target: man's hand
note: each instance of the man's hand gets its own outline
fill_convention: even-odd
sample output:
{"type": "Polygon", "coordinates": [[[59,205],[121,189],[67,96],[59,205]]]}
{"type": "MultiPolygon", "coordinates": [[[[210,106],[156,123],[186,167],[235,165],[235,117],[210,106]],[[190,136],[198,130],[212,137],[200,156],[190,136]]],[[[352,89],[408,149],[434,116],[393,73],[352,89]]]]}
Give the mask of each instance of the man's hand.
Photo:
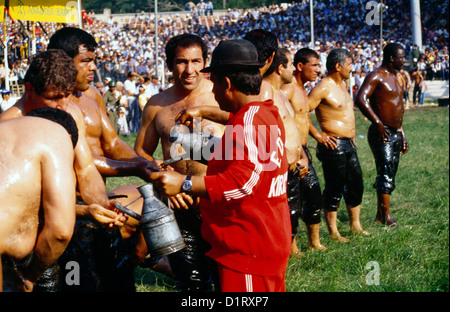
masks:
{"type": "Polygon", "coordinates": [[[199,200],[198,196],[194,202],[194,200],[191,196],[185,193],[180,193],[170,197],[169,198],[172,210],[173,209],[183,209],[188,210],[190,206],[191,207],[198,204],[199,200]]]}
{"type": "MultiPolygon", "coordinates": [[[[127,219],[122,212],[115,212],[114,210],[106,208],[96,204],[92,204],[87,206],[86,211],[87,216],[92,220],[97,223],[108,228],[119,227],[123,226],[127,219]]],[[[114,204],[111,205],[114,207],[114,204]]]]}
{"type": "Polygon", "coordinates": [[[143,169],[143,170],[149,177],[152,172],[157,172],[163,170],[161,169],[162,165],[162,161],[156,160],[150,161],[143,158],[141,159],[143,160],[141,165],[143,169]]]}
{"type": "Polygon", "coordinates": [[[403,155],[407,153],[408,152],[409,146],[405,136],[403,134],[402,139],[402,147],[401,154],[403,155]]]}
{"type": "Polygon", "coordinates": [[[302,166],[301,166],[299,168],[299,174],[300,178],[304,178],[308,173],[308,167],[302,166]]]}
{"type": "Polygon", "coordinates": [[[165,195],[170,197],[176,195],[180,193],[182,184],[186,178],[186,176],[178,173],[174,171],[167,171],[165,172],[155,172],[150,175],[150,178],[153,182],[156,187],[165,195]]]}
{"type": "Polygon", "coordinates": [[[182,111],[177,115],[175,119],[176,123],[183,124],[187,126],[191,126],[194,119],[195,118],[202,118],[201,113],[201,111],[199,107],[192,107],[186,109],[182,111]]]}
{"type": "Polygon", "coordinates": [[[321,144],[325,145],[327,149],[333,149],[337,148],[337,140],[335,137],[331,136],[329,136],[326,132],[322,132],[317,138],[317,141],[321,144]]]}
{"type": "Polygon", "coordinates": [[[387,129],[386,128],[383,123],[379,122],[378,124],[377,122],[377,129],[379,136],[379,140],[384,143],[389,142],[390,140],[389,136],[391,135],[390,131],[387,129]]]}

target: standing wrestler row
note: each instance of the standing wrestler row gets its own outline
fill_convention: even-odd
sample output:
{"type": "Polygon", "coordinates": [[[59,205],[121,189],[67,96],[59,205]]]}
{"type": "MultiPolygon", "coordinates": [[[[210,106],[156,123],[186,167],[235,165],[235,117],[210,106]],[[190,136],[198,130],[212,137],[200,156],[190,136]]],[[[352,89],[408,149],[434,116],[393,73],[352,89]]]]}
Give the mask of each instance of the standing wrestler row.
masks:
{"type": "MultiPolygon", "coordinates": [[[[109,137],[110,122],[103,120],[104,104],[89,86],[95,58],[92,54],[93,48],[83,42],[76,45],[78,50],[73,55],[78,72],[77,81],[77,91],[73,93],[73,100],[81,110],[86,122],[86,134],[97,168],[103,176],[114,175],[136,174],[147,180],[150,171],[159,171],[153,161],[152,154],[160,136],[164,147],[174,124],[177,116],[187,108],[194,106],[209,105],[209,109],[214,111],[220,107],[237,114],[239,110],[234,105],[246,105],[241,94],[247,92],[239,88],[249,88],[255,93],[257,89],[246,85],[242,80],[235,80],[234,71],[243,71],[238,57],[233,60],[238,69],[229,67],[226,72],[217,72],[217,67],[213,70],[214,84],[203,78],[201,71],[205,65],[205,49],[201,41],[196,36],[188,35],[183,37],[175,37],[168,45],[168,65],[177,76],[177,81],[173,88],[157,97],[144,116],[142,131],[138,137],[135,148],[140,153],[140,145],[147,152],[138,157],[134,151],[129,151],[129,157],[124,156],[128,150],[118,148],[110,149],[106,148],[108,142],[116,142],[113,132],[109,137]],[[113,156],[112,160],[103,161],[108,154],[113,156]],[[232,85],[222,84],[230,79],[232,85]],[[228,90],[231,85],[234,93],[228,90]],[[114,156],[120,150],[125,151],[114,156]],[[232,102],[231,96],[235,97],[232,102]]],[[[343,83],[343,79],[348,79],[351,68],[351,59],[344,49],[336,49],[331,52],[327,63],[329,74],[310,94],[308,110],[316,110],[322,133],[316,132],[315,137],[318,141],[319,159],[322,161],[326,184],[323,197],[325,217],[331,236],[341,241],[347,241],[340,234],[336,227],[337,211],[342,194],[344,196],[350,218],[351,231],[366,234],[359,221],[359,214],[362,195],[362,176],[354,144],[354,119],[353,106],[343,83]],[[342,173],[350,171],[351,175],[347,176],[342,173]],[[336,170],[337,163],[340,169],[336,170]]],[[[280,91],[283,85],[288,86],[292,79],[292,56],[285,50],[276,48],[272,53],[269,61],[264,64],[253,62],[252,69],[260,68],[258,72],[266,74],[261,86],[261,91],[252,95],[253,100],[271,99],[281,120],[275,122],[282,131],[286,131],[286,149],[279,151],[294,170],[290,170],[294,175],[299,174],[299,166],[309,167],[312,175],[311,157],[302,164],[301,156],[306,147],[305,137],[306,127],[312,127],[309,119],[304,116],[306,99],[297,104],[289,94],[289,89],[285,90],[287,97],[280,91]],[[303,125],[303,136],[300,129],[303,125]]],[[[183,251],[184,255],[180,258],[181,262],[172,262],[176,278],[180,281],[184,279],[184,290],[211,290],[210,269],[203,256],[209,246],[203,239],[199,230],[201,222],[198,214],[192,207],[198,204],[198,199],[191,194],[205,196],[205,192],[194,187],[194,193],[188,188],[191,176],[206,173],[206,167],[200,168],[200,163],[193,161],[182,161],[171,165],[179,172],[187,176],[181,189],[169,192],[172,204],[181,214],[185,212],[190,215],[187,219],[179,215],[177,219],[183,231],[190,227],[193,231],[184,233],[189,247],[183,251]],[[194,231],[198,237],[193,240],[193,244],[188,244],[194,231]],[[185,267],[190,262],[195,266],[185,267]]],[[[324,249],[318,238],[318,225],[320,221],[320,195],[309,203],[315,208],[309,209],[307,200],[304,201],[303,218],[308,227],[309,245],[314,248],[324,249]],[[306,208],[313,212],[306,215],[306,208]]],[[[318,58],[309,51],[303,51],[306,55],[297,55],[299,60],[295,60],[298,81],[314,80],[314,73],[309,77],[297,73],[318,62],[318,58]]],[[[205,117],[202,122],[202,129],[207,129],[216,136],[222,136],[223,128],[217,124],[229,122],[233,116],[221,113],[218,123],[210,123],[205,117]]],[[[389,206],[380,195],[377,222],[393,225],[389,213],[389,206]]],[[[254,54],[248,46],[247,41],[233,41],[220,48],[228,53],[237,47],[248,47],[249,56],[254,54]]],[[[396,48],[394,52],[385,53],[385,57],[391,59],[395,69],[403,64],[396,48]]],[[[222,266],[219,273],[227,275],[227,280],[240,279],[229,271],[230,267],[222,266]]],[[[77,32],[69,28],[69,32],[62,36],[53,38],[52,47],[61,48],[55,43],[77,32]]],[[[153,175],[159,186],[172,183],[161,178],[173,174],[153,175]]],[[[404,153],[408,149],[400,119],[400,134],[404,153]]],[[[164,149],[164,157],[168,159],[173,156],[171,146],[167,145],[164,149]]],[[[280,272],[262,270],[249,272],[257,273],[268,274],[272,278],[280,272]]],[[[277,278],[277,287],[265,290],[282,290],[281,279],[277,278]]],[[[104,206],[111,204],[107,198],[100,201],[104,206]]],[[[221,58],[220,49],[216,53],[216,61],[221,58]]],[[[381,128],[373,115],[370,119],[381,128]]],[[[122,225],[117,218],[113,226],[122,225]]],[[[393,127],[389,121],[381,121],[388,126],[393,127]]],[[[192,182],[202,181],[197,178],[192,177],[192,182]]],[[[101,283],[108,283],[109,279],[104,279],[101,283]]],[[[247,37],[251,42],[253,33],[247,37]]],[[[260,109],[266,109],[270,108],[263,105],[260,109]]],[[[280,170],[278,177],[284,176],[280,170]]],[[[211,232],[209,238],[217,234],[211,232]]],[[[97,194],[106,194],[102,190],[97,194]]],[[[118,285],[121,281],[112,281],[118,285]]],[[[399,108],[399,115],[404,112],[399,108]]],[[[318,183],[314,186],[320,189],[318,183]]],[[[371,98],[369,91],[367,97],[371,98]]]]}

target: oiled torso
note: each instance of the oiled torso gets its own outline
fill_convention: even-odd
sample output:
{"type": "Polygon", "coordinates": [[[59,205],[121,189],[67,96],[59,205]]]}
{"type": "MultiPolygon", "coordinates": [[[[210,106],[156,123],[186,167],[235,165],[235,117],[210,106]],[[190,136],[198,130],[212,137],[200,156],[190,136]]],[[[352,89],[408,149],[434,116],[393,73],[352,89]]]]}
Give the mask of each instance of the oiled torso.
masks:
{"type": "MultiPolygon", "coordinates": [[[[155,124],[156,130],[160,138],[164,159],[169,159],[185,153],[185,152],[178,143],[174,146],[168,141],[171,132],[175,125],[175,120],[178,114],[189,107],[214,105],[212,106],[218,106],[213,94],[209,90],[202,92],[195,92],[186,97],[180,97],[170,91],[163,95],[160,94],[158,105],[161,106],[155,116],[155,124]]],[[[206,166],[195,160],[182,160],[170,165],[176,170],[183,174],[202,175],[206,174],[206,166]]],[[[206,119],[202,119],[200,123],[195,125],[197,131],[204,131],[218,137],[222,137],[224,127],[206,119]]],[[[194,131],[184,126],[176,126],[176,129],[183,133],[187,133],[194,131]]]]}
{"type": "Polygon", "coordinates": [[[322,130],[335,137],[354,138],[355,134],[355,120],[353,100],[347,90],[344,83],[340,85],[336,84],[331,78],[327,77],[321,81],[321,88],[325,88],[327,90],[327,94],[316,109],[316,115],[322,130]]]}

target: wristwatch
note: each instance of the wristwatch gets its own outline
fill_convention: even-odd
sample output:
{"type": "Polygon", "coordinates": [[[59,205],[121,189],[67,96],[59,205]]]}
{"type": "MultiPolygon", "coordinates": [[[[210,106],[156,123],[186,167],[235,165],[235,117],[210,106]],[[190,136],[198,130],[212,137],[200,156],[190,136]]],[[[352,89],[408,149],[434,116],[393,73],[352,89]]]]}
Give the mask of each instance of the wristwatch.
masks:
{"type": "Polygon", "coordinates": [[[192,187],[191,175],[187,175],[187,176],[184,182],[183,183],[181,188],[183,192],[188,193],[189,193],[192,187]]]}

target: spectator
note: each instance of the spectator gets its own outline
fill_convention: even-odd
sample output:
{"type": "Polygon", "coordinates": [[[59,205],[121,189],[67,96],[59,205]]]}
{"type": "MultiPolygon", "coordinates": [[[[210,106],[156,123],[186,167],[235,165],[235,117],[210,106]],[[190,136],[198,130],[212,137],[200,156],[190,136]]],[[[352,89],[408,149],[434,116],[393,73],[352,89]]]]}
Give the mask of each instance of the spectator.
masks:
{"type": "Polygon", "coordinates": [[[116,91],[116,85],[115,81],[111,81],[108,85],[108,90],[103,94],[103,98],[106,108],[108,117],[117,133],[118,133],[118,126],[117,121],[118,117],[119,101],[118,95],[116,91]]]}
{"type": "Polygon", "coordinates": [[[7,75],[8,74],[3,62],[0,62],[0,87],[3,87],[5,82],[5,79],[7,75]]]}
{"type": "Polygon", "coordinates": [[[128,72],[128,79],[124,83],[124,90],[127,96],[129,117],[130,123],[129,127],[131,132],[136,133],[138,132],[140,119],[139,108],[137,98],[138,92],[136,86],[136,80],[137,76],[138,76],[136,72],[128,72]]]}
{"type": "MultiPolygon", "coordinates": [[[[413,107],[418,107],[420,102],[422,86],[423,81],[425,80],[419,67],[417,67],[412,74],[411,77],[414,83],[413,98],[413,107]]],[[[425,73],[424,70],[423,73],[425,73]]]]}
{"type": "Polygon", "coordinates": [[[420,101],[420,106],[423,106],[424,105],[425,93],[428,90],[426,81],[424,79],[421,84],[420,101]]]}
{"type": "Polygon", "coordinates": [[[208,15],[208,14],[212,16],[213,14],[214,7],[212,2],[210,1],[212,0],[208,0],[208,2],[206,4],[206,15],[208,15]]]}
{"type": "Polygon", "coordinates": [[[206,9],[206,5],[204,1],[202,0],[200,0],[198,4],[197,3],[198,15],[200,16],[204,16],[205,14],[206,9]]]}
{"type": "Polygon", "coordinates": [[[442,62],[442,66],[443,78],[445,80],[449,80],[449,55],[447,54],[443,60],[442,62]]]}
{"type": "Polygon", "coordinates": [[[412,51],[411,49],[411,56],[413,64],[413,67],[416,67],[419,61],[420,53],[420,51],[417,45],[418,44],[414,44],[414,47],[412,51]]]}
{"type": "Polygon", "coordinates": [[[2,95],[2,100],[0,103],[0,111],[3,112],[7,110],[16,103],[16,99],[12,98],[11,97],[12,92],[8,90],[4,89],[1,91],[2,95]]]}

